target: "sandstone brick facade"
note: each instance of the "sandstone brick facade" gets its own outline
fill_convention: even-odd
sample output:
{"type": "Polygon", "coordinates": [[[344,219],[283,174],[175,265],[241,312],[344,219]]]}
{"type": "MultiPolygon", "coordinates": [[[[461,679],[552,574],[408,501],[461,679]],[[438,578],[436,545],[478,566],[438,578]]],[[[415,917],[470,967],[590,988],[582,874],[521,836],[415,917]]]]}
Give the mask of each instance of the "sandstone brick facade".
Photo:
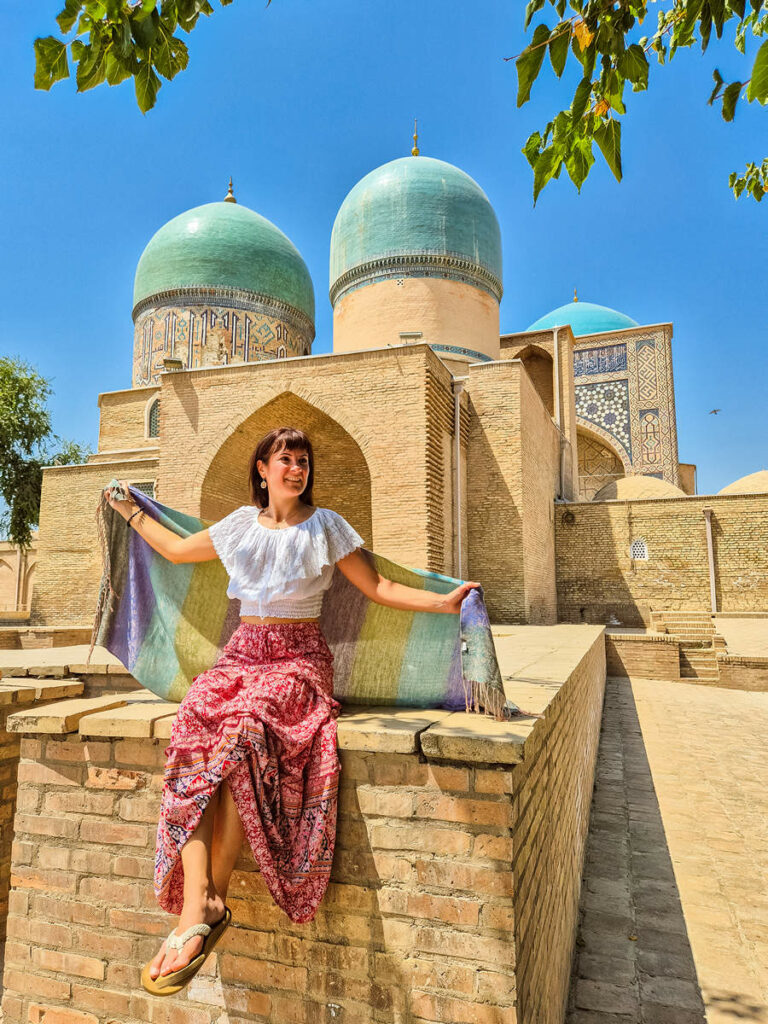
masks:
{"type": "MultiPolygon", "coordinates": [[[[213,522],[250,500],[247,477],[250,455],[260,437],[275,426],[291,423],[306,429],[316,450],[315,504],[331,506],[350,521],[374,550],[401,563],[477,580],[484,585],[492,615],[510,621],[552,622],[555,616],[553,499],[560,486],[560,435],[521,362],[471,364],[459,401],[459,459],[461,478],[457,495],[454,391],[452,374],[427,344],[338,355],[225,366],[162,374],[160,386],[102,395],[101,450],[84,466],[45,469],[41,517],[41,566],[31,621],[52,626],[91,621],[101,572],[94,516],[101,489],[112,476],[154,485],[157,499],[213,522]],[[144,437],[148,405],[160,397],[159,438],[144,437]],[[461,526],[462,566],[458,566],[458,522],[461,526]]],[[[566,441],[564,463],[570,487],[572,453],[566,441]]]]}
{"type": "Polygon", "coordinates": [[[768,495],[734,495],[696,496],[658,500],[619,501],[557,505],[556,516],[558,614],[561,620],[603,622],[615,617],[624,625],[648,624],[652,610],[710,610],[710,586],[704,508],[712,509],[714,561],[718,610],[723,612],[758,611],[768,607],[768,495]],[[648,560],[632,559],[630,545],[640,539],[646,541],[648,560]]]}

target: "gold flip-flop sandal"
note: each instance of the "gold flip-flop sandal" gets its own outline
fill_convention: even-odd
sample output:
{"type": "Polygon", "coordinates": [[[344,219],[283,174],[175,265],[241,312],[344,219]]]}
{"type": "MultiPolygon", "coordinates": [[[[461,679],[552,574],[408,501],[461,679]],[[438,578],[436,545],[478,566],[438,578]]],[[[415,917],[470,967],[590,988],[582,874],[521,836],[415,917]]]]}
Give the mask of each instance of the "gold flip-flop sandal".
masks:
{"type": "Polygon", "coordinates": [[[150,962],[145,965],[142,971],[141,980],[144,989],[154,995],[163,996],[177,994],[196,975],[230,923],[232,916],[229,908],[225,907],[225,915],[215,925],[195,924],[177,936],[174,929],[169,935],[166,941],[166,949],[181,950],[187,941],[198,934],[204,936],[202,951],[186,965],[178,970],[166,975],[158,975],[157,979],[152,979],[149,973],[150,962]]]}

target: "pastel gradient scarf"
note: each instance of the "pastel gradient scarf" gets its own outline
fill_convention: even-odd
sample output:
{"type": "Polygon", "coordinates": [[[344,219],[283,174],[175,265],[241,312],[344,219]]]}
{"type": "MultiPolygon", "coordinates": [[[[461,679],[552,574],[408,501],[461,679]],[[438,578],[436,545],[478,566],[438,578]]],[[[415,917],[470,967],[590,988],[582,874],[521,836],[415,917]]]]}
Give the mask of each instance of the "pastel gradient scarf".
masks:
{"type": "MultiPolygon", "coordinates": [[[[320,626],[334,656],[334,696],[343,704],[436,708],[482,713],[503,721],[523,712],[505,696],[481,587],[471,590],[457,615],[396,610],[371,602],[336,569],[323,601],[320,626]]],[[[181,701],[195,676],[211,667],[239,623],[239,601],[227,598],[228,575],[221,561],[174,564],[157,553],[112,509],[103,494],[96,514],[104,566],[91,645],[101,645],[117,657],[140,684],[168,701],[181,701]]],[[[436,573],[405,567],[363,548],[361,553],[383,577],[412,587],[446,594],[462,581],[436,573]]],[[[152,517],[181,537],[204,529],[211,524],[163,505],[132,487],[130,496],[152,517]]]]}

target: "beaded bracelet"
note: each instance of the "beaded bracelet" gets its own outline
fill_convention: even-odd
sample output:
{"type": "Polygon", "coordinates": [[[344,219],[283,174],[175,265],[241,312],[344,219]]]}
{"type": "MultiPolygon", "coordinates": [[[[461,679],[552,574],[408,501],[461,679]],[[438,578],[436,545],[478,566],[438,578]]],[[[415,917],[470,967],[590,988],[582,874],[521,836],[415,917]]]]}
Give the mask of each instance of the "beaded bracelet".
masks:
{"type": "Polygon", "coordinates": [[[143,508],[138,508],[126,521],[129,526],[130,526],[131,522],[132,519],[137,515],[144,512],[143,508]]]}

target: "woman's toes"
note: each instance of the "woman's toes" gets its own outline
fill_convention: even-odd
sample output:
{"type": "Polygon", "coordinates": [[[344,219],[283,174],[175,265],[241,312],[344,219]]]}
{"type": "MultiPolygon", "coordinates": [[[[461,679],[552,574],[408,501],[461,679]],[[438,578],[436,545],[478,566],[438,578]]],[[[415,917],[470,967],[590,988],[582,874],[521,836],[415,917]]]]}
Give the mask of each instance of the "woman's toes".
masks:
{"type": "Polygon", "coordinates": [[[160,950],[156,956],[151,962],[149,969],[149,974],[151,979],[156,980],[160,973],[163,962],[165,958],[165,941],[160,950]]]}

